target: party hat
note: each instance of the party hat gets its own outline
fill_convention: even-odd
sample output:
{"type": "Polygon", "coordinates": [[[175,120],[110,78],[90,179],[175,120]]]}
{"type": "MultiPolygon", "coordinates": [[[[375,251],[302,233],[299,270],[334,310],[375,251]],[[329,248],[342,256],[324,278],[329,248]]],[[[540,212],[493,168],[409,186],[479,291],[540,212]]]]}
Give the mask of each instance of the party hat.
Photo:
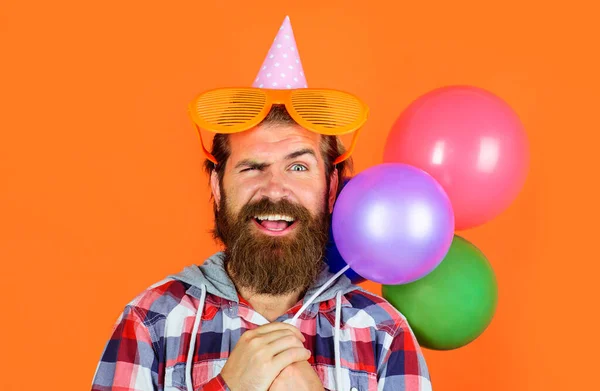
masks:
{"type": "Polygon", "coordinates": [[[253,84],[253,87],[273,89],[287,89],[308,88],[307,84],[294,36],[289,17],[286,16],[263,63],[253,84]]]}

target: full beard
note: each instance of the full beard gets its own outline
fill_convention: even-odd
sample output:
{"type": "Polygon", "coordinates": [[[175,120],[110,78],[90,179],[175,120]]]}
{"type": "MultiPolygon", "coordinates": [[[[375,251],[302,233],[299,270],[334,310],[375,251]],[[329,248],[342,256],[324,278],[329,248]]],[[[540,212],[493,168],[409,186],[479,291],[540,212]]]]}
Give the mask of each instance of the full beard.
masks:
{"type": "Polygon", "coordinates": [[[256,294],[281,295],[304,290],[314,283],[319,273],[324,266],[323,258],[329,230],[329,216],[324,213],[314,216],[303,206],[284,200],[276,202],[265,199],[244,206],[237,216],[233,216],[228,208],[226,198],[222,197],[217,218],[218,229],[225,247],[225,262],[226,268],[235,284],[239,287],[245,288],[256,294]],[[293,231],[283,236],[270,236],[262,233],[255,227],[254,216],[263,214],[288,215],[294,218],[296,226],[293,231]]]}

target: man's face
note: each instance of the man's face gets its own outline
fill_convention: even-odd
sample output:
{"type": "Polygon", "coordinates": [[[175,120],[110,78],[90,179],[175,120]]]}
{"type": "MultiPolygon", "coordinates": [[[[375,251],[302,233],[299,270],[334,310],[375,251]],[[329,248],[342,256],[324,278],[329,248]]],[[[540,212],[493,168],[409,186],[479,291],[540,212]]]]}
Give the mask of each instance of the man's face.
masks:
{"type": "Polygon", "coordinates": [[[224,240],[228,271],[233,274],[236,283],[250,289],[255,292],[275,295],[287,293],[306,287],[313,282],[322,265],[322,259],[328,233],[329,215],[333,208],[337,186],[337,175],[333,175],[328,189],[325,174],[325,166],[320,150],[321,136],[295,125],[266,125],[244,132],[231,135],[229,139],[231,153],[227,163],[221,189],[215,172],[211,178],[212,190],[219,209],[217,221],[224,240]]]}

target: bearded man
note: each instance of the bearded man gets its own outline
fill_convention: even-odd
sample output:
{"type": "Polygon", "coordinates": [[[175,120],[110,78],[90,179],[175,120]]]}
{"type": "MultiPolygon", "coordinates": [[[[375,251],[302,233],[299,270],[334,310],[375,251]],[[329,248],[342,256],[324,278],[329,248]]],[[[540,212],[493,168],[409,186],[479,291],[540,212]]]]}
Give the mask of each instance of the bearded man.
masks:
{"type": "Polygon", "coordinates": [[[307,89],[287,17],[252,88],[218,89],[201,94],[190,107],[192,117],[197,127],[216,132],[210,152],[203,147],[207,156],[206,167],[213,196],[215,224],[214,237],[223,243],[223,250],[201,264],[188,267],[147,289],[126,306],[103,353],[93,381],[92,391],[206,390],[259,391],[273,390],[389,390],[422,391],[431,390],[429,375],[421,350],[405,318],[385,300],[352,284],[342,273],[331,274],[324,260],[332,211],[344,177],[349,174],[350,156],[355,140],[347,153],[336,135],[357,131],[366,119],[366,106],[356,97],[339,91],[307,89]],[[273,74],[268,70],[285,66],[284,59],[296,66],[295,78],[301,86],[281,85],[282,90],[263,88],[273,74]]]}

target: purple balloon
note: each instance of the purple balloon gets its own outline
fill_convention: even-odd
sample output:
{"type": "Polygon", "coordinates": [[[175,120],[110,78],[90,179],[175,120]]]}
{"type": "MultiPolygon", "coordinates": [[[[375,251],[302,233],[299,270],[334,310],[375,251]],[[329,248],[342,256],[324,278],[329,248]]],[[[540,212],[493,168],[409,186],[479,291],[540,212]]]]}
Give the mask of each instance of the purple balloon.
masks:
{"type": "Polygon", "coordinates": [[[392,285],[409,283],[424,277],[439,265],[449,250],[454,234],[454,215],[449,198],[440,184],[431,176],[421,169],[401,163],[387,163],[374,166],[358,174],[345,186],[335,204],[332,221],[332,229],[336,245],[343,258],[354,271],[363,277],[378,283],[392,285]]]}

